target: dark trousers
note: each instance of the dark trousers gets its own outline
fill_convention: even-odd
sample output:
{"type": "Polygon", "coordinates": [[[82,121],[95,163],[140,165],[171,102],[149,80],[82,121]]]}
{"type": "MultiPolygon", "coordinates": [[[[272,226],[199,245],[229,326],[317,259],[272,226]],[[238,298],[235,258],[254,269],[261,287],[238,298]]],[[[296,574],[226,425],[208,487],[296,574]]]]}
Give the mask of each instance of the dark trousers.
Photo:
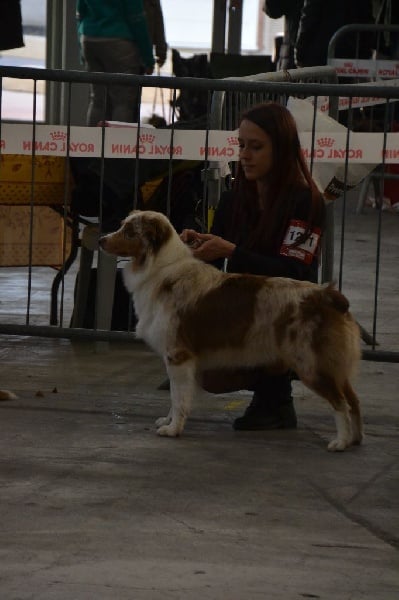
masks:
{"type": "Polygon", "coordinates": [[[291,373],[289,372],[280,375],[268,375],[264,373],[260,374],[253,388],[254,392],[254,399],[256,402],[257,406],[265,408],[265,412],[272,412],[279,407],[292,402],[292,396],[291,373]]]}
{"type": "MultiPolygon", "coordinates": [[[[142,72],[142,68],[139,49],[133,41],[115,38],[103,40],[83,39],[83,55],[87,70],[91,72],[118,73],[133,74],[137,75],[142,72]]],[[[106,87],[100,84],[90,84],[90,97],[87,118],[87,125],[96,126],[98,122],[106,119],[110,120],[128,122],[137,122],[138,114],[137,108],[138,94],[138,86],[110,85],[106,87]]]]}
{"type": "Polygon", "coordinates": [[[205,371],[202,375],[200,385],[207,391],[213,393],[226,393],[241,390],[248,390],[253,391],[257,404],[264,406],[266,411],[269,407],[272,411],[275,407],[292,402],[292,390],[291,381],[292,377],[290,372],[277,375],[271,375],[267,373],[265,369],[259,368],[253,369],[222,369],[205,371]]]}

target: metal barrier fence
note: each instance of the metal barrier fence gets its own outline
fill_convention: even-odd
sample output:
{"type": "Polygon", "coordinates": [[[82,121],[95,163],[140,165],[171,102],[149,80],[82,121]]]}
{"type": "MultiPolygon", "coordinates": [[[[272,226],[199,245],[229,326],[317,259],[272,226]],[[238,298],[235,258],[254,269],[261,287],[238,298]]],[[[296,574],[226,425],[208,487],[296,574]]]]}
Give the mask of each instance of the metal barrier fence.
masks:
{"type": "MultiPolygon", "coordinates": [[[[330,212],[338,218],[340,228],[335,230],[331,222],[323,262],[329,266],[327,270],[351,300],[353,310],[363,328],[363,338],[370,347],[363,352],[364,359],[399,362],[399,323],[395,311],[390,312],[389,332],[378,327],[386,313],[385,300],[392,297],[390,284],[397,287],[397,280],[389,282],[392,272],[387,273],[383,247],[387,240],[383,227],[387,215],[373,209],[366,217],[375,229],[370,238],[375,253],[370,257],[347,255],[346,250],[356,234],[348,228],[349,197],[378,163],[384,172],[386,164],[399,162],[399,133],[391,133],[388,124],[394,102],[399,100],[399,88],[392,85],[337,85],[332,68],[317,68],[223,80],[165,77],[146,77],[3,67],[0,71],[1,82],[6,77],[47,81],[63,87],[67,118],[66,125],[40,124],[34,117],[26,124],[0,122],[0,209],[15,207],[26,210],[24,226],[19,215],[17,228],[6,229],[2,215],[0,246],[0,333],[100,340],[134,340],[131,332],[111,330],[112,296],[118,269],[97,247],[98,234],[109,217],[107,202],[120,200],[114,188],[122,187],[129,204],[122,207],[126,212],[141,202],[146,206],[162,210],[176,220],[188,205],[176,202],[179,191],[176,182],[184,184],[182,174],[190,173],[191,202],[200,205],[192,216],[205,230],[207,226],[208,206],[213,207],[217,198],[217,192],[224,183],[220,163],[232,165],[238,159],[234,132],[242,107],[270,99],[288,104],[297,121],[303,149],[315,177],[330,203],[330,212]],[[142,123],[135,127],[81,127],[72,122],[69,108],[78,85],[91,83],[137,85],[140,91],[138,110],[142,109],[143,90],[158,88],[169,90],[172,104],[171,122],[159,128],[150,128],[142,123]],[[90,178],[84,173],[84,183],[95,176],[98,203],[91,211],[96,212],[100,225],[91,223],[91,215],[72,209],[76,187],[76,164],[79,160],[91,162],[90,178]],[[381,107],[384,126],[380,133],[353,132],[351,127],[355,109],[377,104],[381,107]],[[50,230],[45,219],[37,223],[38,212],[46,207],[58,220],[51,230],[56,232],[57,256],[51,260],[38,257],[35,252],[46,245],[50,230]],[[194,101],[200,98],[205,107],[204,113],[189,122],[179,121],[178,102],[181,90],[187,91],[194,101]],[[98,276],[94,323],[86,326],[82,321],[90,293],[93,254],[98,254],[97,270],[98,276]],[[1,262],[1,244],[8,235],[12,252],[24,241],[27,246],[27,259],[18,266],[9,257],[1,262]],[[345,125],[327,114],[336,116],[339,99],[345,99],[345,125]],[[348,262],[360,277],[352,282],[344,278],[348,262]],[[46,175],[59,168],[59,178],[49,190],[46,175]],[[80,264],[76,259],[79,230],[80,234],[80,264]],[[11,162],[5,177],[6,157],[11,162]],[[56,279],[50,269],[41,267],[57,268],[56,279]],[[162,190],[154,200],[153,189],[162,190]],[[22,182],[18,177],[23,171],[26,177],[22,182]],[[98,307],[106,295],[106,306],[98,307]],[[10,285],[16,292],[10,295],[10,285]],[[75,281],[77,270],[81,276],[75,281]]],[[[390,254],[389,263],[399,258],[390,254]]],[[[391,252],[399,249],[393,244],[391,252]]]]}
{"type": "Polygon", "coordinates": [[[399,24],[394,25],[376,24],[350,24],[342,27],[336,31],[329,42],[327,54],[327,63],[335,68],[339,77],[349,77],[353,80],[360,81],[366,79],[369,81],[377,81],[383,78],[397,78],[399,74],[398,65],[398,57],[392,58],[384,55],[385,47],[384,36],[392,34],[399,36],[399,24]],[[348,36],[355,39],[355,56],[342,58],[336,58],[336,52],[337,44],[348,36]],[[360,54],[361,42],[364,42],[365,36],[374,38],[369,42],[375,50],[373,58],[360,58],[360,54]]]}

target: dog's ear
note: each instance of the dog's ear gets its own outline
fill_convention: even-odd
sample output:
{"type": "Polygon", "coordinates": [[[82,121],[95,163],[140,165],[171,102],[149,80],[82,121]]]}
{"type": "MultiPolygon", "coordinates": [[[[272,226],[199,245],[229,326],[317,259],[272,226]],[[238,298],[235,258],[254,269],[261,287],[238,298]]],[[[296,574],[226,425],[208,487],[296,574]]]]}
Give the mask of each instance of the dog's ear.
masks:
{"type": "Polygon", "coordinates": [[[125,220],[123,224],[123,235],[126,240],[131,240],[135,238],[137,234],[136,227],[135,229],[134,223],[128,220],[125,220]]]}
{"type": "Polygon", "coordinates": [[[157,218],[153,218],[153,219],[146,221],[145,234],[148,241],[151,246],[154,253],[157,253],[162,246],[169,240],[172,234],[172,227],[170,223],[166,220],[157,218]]]}

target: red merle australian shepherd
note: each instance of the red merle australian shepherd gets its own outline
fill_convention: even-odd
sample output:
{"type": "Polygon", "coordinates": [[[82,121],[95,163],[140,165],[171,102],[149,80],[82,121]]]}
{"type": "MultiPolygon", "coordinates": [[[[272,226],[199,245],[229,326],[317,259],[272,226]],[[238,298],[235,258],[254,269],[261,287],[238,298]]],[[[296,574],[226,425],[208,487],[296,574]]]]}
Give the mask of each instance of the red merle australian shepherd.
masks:
{"type": "Polygon", "coordinates": [[[292,369],[307,387],[328,401],[334,410],[337,436],[327,445],[330,451],[341,451],[354,444],[360,444],[363,436],[359,400],[350,383],[360,358],[360,336],[358,326],[348,310],[349,304],[346,298],[331,285],[322,285],[284,278],[225,273],[193,257],[190,248],[185,245],[167,218],[161,213],[149,211],[133,211],[124,221],[120,229],[101,238],[100,243],[103,249],[111,254],[132,258],[124,270],[124,282],[130,293],[134,294],[135,310],[138,318],[137,335],[145,340],[164,360],[171,383],[171,407],[167,416],[156,421],[158,435],[177,436],[182,433],[192,400],[203,372],[210,369],[264,366],[274,374],[292,369]]]}

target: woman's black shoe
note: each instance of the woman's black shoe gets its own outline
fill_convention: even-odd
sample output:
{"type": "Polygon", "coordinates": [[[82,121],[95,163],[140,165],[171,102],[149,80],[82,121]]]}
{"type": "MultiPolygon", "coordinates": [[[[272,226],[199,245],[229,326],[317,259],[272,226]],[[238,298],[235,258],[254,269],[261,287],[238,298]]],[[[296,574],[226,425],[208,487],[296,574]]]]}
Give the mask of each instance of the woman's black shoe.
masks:
{"type": "Polygon", "coordinates": [[[275,407],[267,412],[267,406],[260,406],[254,395],[254,401],[248,407],[243,416],[234,420],[232,429],[246,431],[285,429],[295,429],[297,425],[297,418],[293,402],[291,402],[275,407]]]}

